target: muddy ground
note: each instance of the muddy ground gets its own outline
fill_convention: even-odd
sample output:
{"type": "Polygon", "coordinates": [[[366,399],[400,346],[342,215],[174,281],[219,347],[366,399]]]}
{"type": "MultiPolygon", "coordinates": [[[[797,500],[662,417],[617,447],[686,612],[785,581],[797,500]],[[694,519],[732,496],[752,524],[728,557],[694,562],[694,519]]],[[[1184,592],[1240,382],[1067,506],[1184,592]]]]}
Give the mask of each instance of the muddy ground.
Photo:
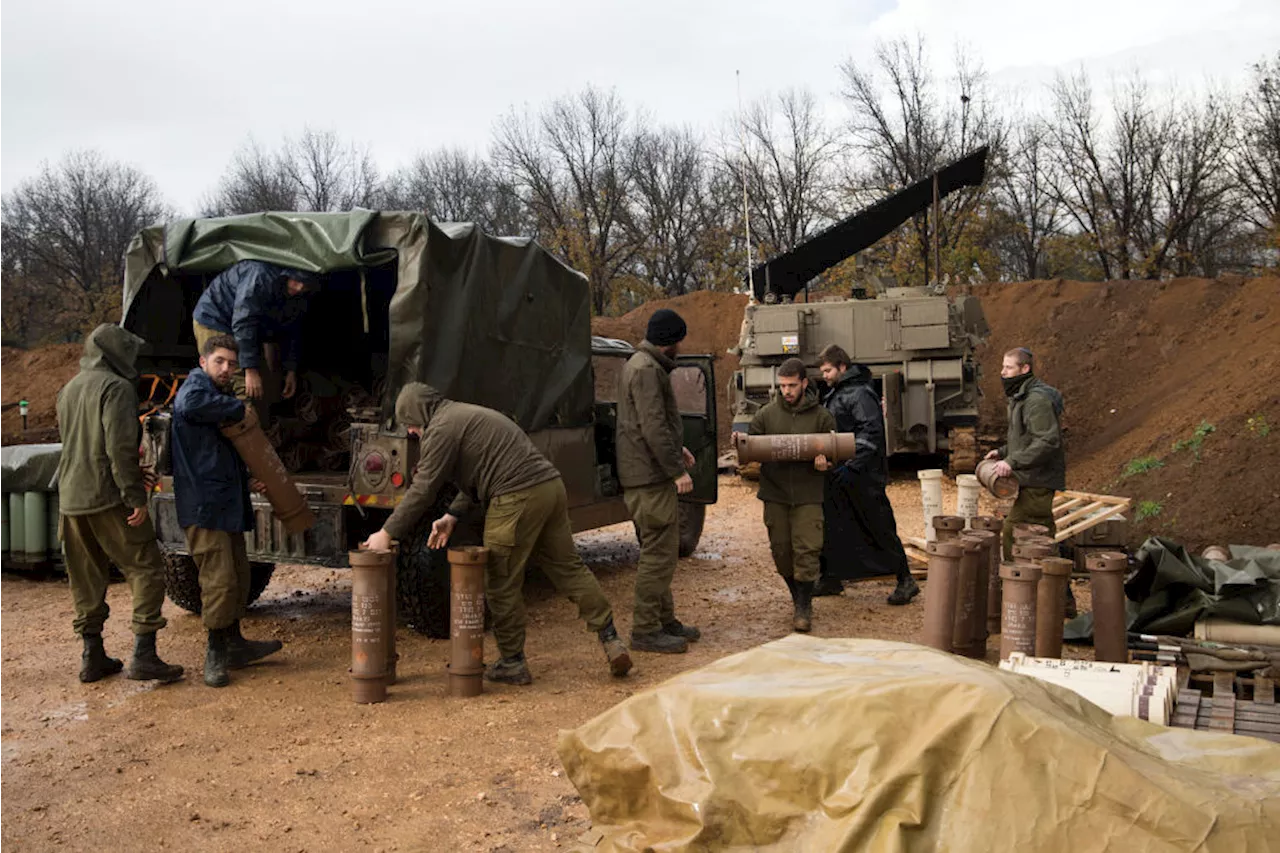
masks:
{"type": "MultiPolygon", "coordinates": [[[[754,485],[725,477],[698,553],[680,564],[673,589],[680,617],[704,630],[704,639],[683,656],[636,655],[637,667],[626,680],[610,679],[598,644],[545,584],[530,581],[528,653],[536,684],[527,688],[488,685],[486,694],[470,701],[446,697],[447,643],[399,629],[400,679],[385,705],[353,705],[348,677],[350,573],[302,566],[281,567],[245,624],[248,635],[282,639],[286,648],[272,660],[238,673],[228,689],[210,690],[200,682],[204,635],[198,618],[165,602],[169,626],[160,636],[162,655],[189,668],[186,681],[163,688],[114,677],[86,687],[76,680],[79,644],[71,632],[72,606],[65,582],[4,576],[2,592],[3,715],[2,838],[5,850],[193,849],[522,851],[567,848],[589,827],[588,815],[555,756],[557,731],[577,726],[633,693],[683,671],[788,634],[790,603],[770,561],[754,485]]],[[[892,582],[868,581],[816,602],[816,636],[915,639],[922,623],[922,598],[902,609],[884,604],[892,582]]],[[[579,546],[617,609],[619,629],[627,636],[637,548],[628,525],[579,536],[579,546]]],[[[919,536],[922,519],[917,479],[909,472],[897,476],[890,492],[903,536],[919,536]]],[[[128,589],[115,583],[109,594],[108,650],[121,655],[128,649],[128,589]]],[[[945,505],[953,506],[954,490],[949,482],[945,505]]],[[[491,637],[486,640],[486,658],[495,656],[491,637]]]]}

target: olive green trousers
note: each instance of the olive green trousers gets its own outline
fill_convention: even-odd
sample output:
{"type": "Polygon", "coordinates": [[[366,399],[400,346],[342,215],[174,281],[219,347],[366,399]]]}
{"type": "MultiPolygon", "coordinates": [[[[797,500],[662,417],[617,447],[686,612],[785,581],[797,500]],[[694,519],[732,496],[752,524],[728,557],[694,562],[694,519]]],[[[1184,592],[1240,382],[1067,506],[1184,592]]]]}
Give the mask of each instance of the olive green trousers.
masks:
{"type": "Polygon", "coordinates": [[[767,528],[771,552],[778,572],[783,578],[803,582],[818,581],[820,565],[819,559],[824,545],[824,517],[822,504],[804,504],[793,506],[777,502],[765,501],[763,505],[764,522],[767,528]]]}
{"type": "Polygon", "coordinates": [[[132,629],[135,634],[154,633],[167,624],[161,613],[165,592],[163,558],[158,546],[154,527],[150,518],[135,528],[125,523],[130,511],[123,505],[92,514],[60,516],[61,535],[64,543],[66,566],[75,609],[73,628],[77,634],[101,634],[110,612],[106,600],[110,569],[112,563],[123,573],[131,589],[133,605],[132,629]]]}
{"type": "Polygon", "coordinates": [[[662,483],[625,489],[623,496],[636,528],[640,546],[640,553],[636,573],[633,610],[633,634],[647,634],[659,632],[663,625],[676,620],[671,586],[679,554],[678,496],[674,482],[662,483]]]}
{"type": "Polygon", "coordinates": [[[1046,488],[1022,488],[1003,524],[1002,533],[1003,559],[1007,561],[1012,560],[1012,548],[1014,536],[1014,525],[1019,524],[1039,524],[1047,526],[1051,536],[1057,533],[1052,510],[1055,490],[1046,488]]]}
{"type": "Polygon", "coordinates": [[[244,534],[189,526],[184,529],[189,551],[198,569],[201,595],[203,625],[209,630],[218,630],[229,626],[242,617],[247,607],[251,574],[244,534]]]}

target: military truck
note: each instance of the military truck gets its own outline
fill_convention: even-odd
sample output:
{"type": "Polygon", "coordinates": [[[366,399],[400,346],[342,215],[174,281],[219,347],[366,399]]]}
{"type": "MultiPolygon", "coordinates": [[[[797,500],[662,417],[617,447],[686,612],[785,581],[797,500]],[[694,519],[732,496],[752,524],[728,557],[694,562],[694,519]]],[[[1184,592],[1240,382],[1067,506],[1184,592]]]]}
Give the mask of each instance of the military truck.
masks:
{"type": "Polygon", "coordinates": [[[989,331],[979,300],[975,296],[950,299],[937,287],[898,287],[884,280],[855,287],[849,297],[831,301],[809,301],[808,283],[822,272],[871,245],[930,204],[965,186],[976,186],[983,180],[987,151],[984,147],[921,181],[837,223],[792,250],[757,266],[752,273],[753,298],[746,307],[737,353],[741,364],[729,383],[735,428],[744,427],[756,410],[776,393],[776,368],[788,357],[803,359],[814,381],[820,381],[818,354],[828,344],[840,345],[855,362],[866,364],[881,387],[888,453],[947,454],[952,473],[972,473],[977,462],[976,432],[980,371],[973,352],[989,331]]]}
{"type": "MultiPolygon", "coordinates": [[[[198,363],[190,315],[210,279],[238,260],[255,259],[314,272],[322,278],[303,319],[300,389],[292,400],[274,402],[268,434],[319,521],[303,534],[287,535],[263,498],[254,495],[255,529],[245,535],[253,567],[251,598],[262,593],[277,562],[346,567],[348,552],[380,526],[408,490],[418,456],[417,444],[394,419],[395,395],[408,381],[427,381],[451,399],[488,406],[506,414],[523,427],[564,476],[575,532],[629,520],[616,475],[614,440],[617,380],[631,344],[591,336],[588,281],[530,239],[492,237],[471,224],[435,223],[420,213],[357,211],[333,214],[268,213],[226,218],[186,220],[141,231],[126,254],[123,325],[148,341],[140,354],[145,454],[163,476],[151,507],[166,560],[168,597],[181,607],[199,613],[198,577],[176,517],[168,452],[169,408],[186,373],[198,363]]],[[[681,498],[681,552],[692,553],[700,535],[706,506],[717,497],[715,383],[711,356],[686,356],[673,374],[688,447],[696,458],[693,492],[681,498]]],[[[448,637],[449,577],[445,551],[425,548],[426,532],[453,496],[445,493],[417,533],[399,546],[398,582],[400,614],[411,626],[433,637],[448,637]]],[[[452,543],[479,542],[482,518],[462,519],[452,543]]]]}

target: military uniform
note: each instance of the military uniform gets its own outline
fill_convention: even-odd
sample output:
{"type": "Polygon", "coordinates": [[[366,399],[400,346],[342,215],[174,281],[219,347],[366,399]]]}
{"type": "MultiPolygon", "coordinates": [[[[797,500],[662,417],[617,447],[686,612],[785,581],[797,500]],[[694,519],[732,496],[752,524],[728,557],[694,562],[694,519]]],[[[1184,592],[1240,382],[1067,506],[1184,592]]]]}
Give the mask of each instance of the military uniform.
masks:
{"type": "Polygon", "coordinates": [[[998,456],[1009,464],[1019,483],[1019,494],[1004,522],[1002,534],[1004,560],[1012,560],[1013,526],[1020,523],[1044,524],[1054,535],[1056,528],[1052,511],[1055,492],[1065,488],[1065,454],[1062,444],[1059,418],[1064,407],[1062,394],[1030,373],[1004,380],[1007,398],[1008,430],[1007,443],[997,450],[998,456]]]}
{"type": "MultiPolygon", "coordinates": [[[[617,426],[616,445],[618,474],[625,501],[636,528],[640,544],[640,556],[636,572],[632,633],[632,647],[653,651],[685,651],[687,641],[697,639],[697,630],[682,625],[676,617],[671,587],[679,555],[678,491],[675,481],[686,473],[683,460],[683,426],[669,376],[677,364],[649,340],[644,340],[623,367],[617,397],[617,426]],[[680,638],[685,643],[666,641],[663,634],[680,638]]],[[[681,338],[685,324],[680,320],[681,338]]]]}
{"type": "Polygon", "coordinates": [[[430,386],[412,382],[402,390],[395,406],[398,423],[422,427],[420,459],[407,494],[382,528],[394,539],[404,540],[414,533],[431,509],[441,488],[449,482],[460,489],[448,512],[459,517],[475,504],[485,507],[483,543],[490,553],[486,571],[486,594],[493,617],[493,633],[502,658],[490,670],[489,679],[527,684],[531,679],[524,664],[526,617],[522,590],[527,563],[532,559],[558,590],[578,607],[579,615],[604,644],[614,675],[625,675],[631,664],[625,646],[617,639],[612,610],[595,576],[586,568],[573,542],[565,487],[557,469],[540,453],[517,423],[497,412],[483,407],[447,400],[430,386]]]}
{"type": "MultiPolygon", "coordinates": [[[[794,625],[799,631],[809,631],[813,585],[819,576],[823,537],[824,474],[815,469],[812,462],[762,462],[757,496],[763,503],[763,513],[775,566],[791,592],[795,606],[794,625]]],[[[829,433],[836,429],[836,420],[819,402],[815,393],[808,391],[794,407],[780,396],[760,409],[749,424],[749,435],[761,435],[829,433]]]]}
{"type": "Polygon", "coordinates": [[[155,654],[155,633],[167,623],[161,614],[165,592],[163,562],[150,516],[135,527],[125,521],[133,510],[147,507],[147,493],[139,460],[139,431],[135,360],[143,340],[116,325],[103,324],[86,339],[80,372],[59,391],[56,410],[63,445],[58,469],[60,524],[76,615],[72,626],[86,644],[80,680],[90,682],[123,669],[121,661],[106,657],[101,636],[109,611],[106,598],[111,563],[117,565],[129,583],[133,602],[132,628],[137,646],[128,676],[172,680],[181,676],[183,668],[162,663],[155,654]]]}

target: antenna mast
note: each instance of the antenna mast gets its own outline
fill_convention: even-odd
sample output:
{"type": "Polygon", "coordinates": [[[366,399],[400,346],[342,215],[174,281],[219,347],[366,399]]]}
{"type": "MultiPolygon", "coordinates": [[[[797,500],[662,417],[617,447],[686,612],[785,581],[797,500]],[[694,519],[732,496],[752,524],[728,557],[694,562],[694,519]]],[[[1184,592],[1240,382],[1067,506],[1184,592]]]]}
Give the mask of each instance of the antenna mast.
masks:
{"type": "Polygon", "coordinates": [[[738,136],[743,158],[742,173],[742,182],[744,225],[746,242],[746,256],[749,291],[749,304],[755,304],[756,300],[754,291],[752,255],[747,182],[747,154],[743,132],[744,120],[742,107],[740,70],[735,70],[737,86],[738,112],[738,136]]]}

